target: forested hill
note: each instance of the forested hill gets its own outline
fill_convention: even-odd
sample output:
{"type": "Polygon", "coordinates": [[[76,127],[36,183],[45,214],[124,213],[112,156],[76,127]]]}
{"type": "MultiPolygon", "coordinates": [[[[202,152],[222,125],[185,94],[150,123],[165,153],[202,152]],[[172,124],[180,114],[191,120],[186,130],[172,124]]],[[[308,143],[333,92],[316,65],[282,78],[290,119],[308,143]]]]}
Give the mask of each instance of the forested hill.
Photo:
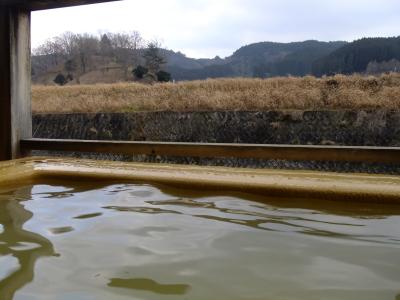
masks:
{"type": "MultiPolygon", "coordinates": [[[[191,80],[226,77],[252,77],[265,78],[279,76],[330,75],[340,73],[346,74],[359,73],[376,74],[393,71],[400,71],[400,37],[395,38],[366,38],[349,43],[340,41],[332,42],[323,42],[312,40],[302,42],[284,43],[262,42],[243,46],[228,57],[224,58],[216,57],[212,59],[195,59],[188,57],[182,53],[160,48],[159,53],[163,58],[162,69],[170,73],[173,80],[191,80]]],[[[52,84],[55,77],[61,74],[74,78],[69,83],[108,83],[135,80],[132,70],[139,65],[146,66],[145,54],[147,50],[146,46],[139,47],[134,36],[117,34],[99,37],[84,35],[77,35],[69,34],[54,39],[38,50],[32,58],[32,75],[33,83],[40,84],[52,84]]]]}
{"type": "Polygon", "coordinates": [[[400,71],[399,65],[400,57],[400,37],[396,37],[392,38],[366,38],[358,40],[343,46],[325,57],[317,60],[313,65],[312,73],[318,76],[329,74],[334,74],[339,73],[343,74],[364,73],[379,73],[379,71],[400,71]]]}
{"type": "Polygon", "coordinates": [[[286,75],[301,76],[311,74],[314,61],[327,55],[346,44],[345,42],[321,42],[312,40],[303,42],[285,43],[262,42],[245,46],[234,52],[233,55],[224,59],[216,58],[213,63],[208,63],[208,65],[201,68],[190,69],[185,68],[178,64],[172,64],[168,65],[168,69],[176,80],[187,80],[226,77],[257,77],[264,78],[278,76],[288,76],[286,75]]]}

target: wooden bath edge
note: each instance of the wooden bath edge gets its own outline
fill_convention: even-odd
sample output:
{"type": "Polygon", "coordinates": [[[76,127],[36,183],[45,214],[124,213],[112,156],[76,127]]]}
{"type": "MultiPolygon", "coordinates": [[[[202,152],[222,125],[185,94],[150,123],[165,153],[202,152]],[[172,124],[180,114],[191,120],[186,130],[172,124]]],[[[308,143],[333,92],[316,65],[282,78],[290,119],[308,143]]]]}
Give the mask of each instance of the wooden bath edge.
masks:
{"type": "Polygon", "coordinates": [[[354,174],[310,171],[258,169],[180,165],[101,161],[84,159],[33,157],[4,162],[0,162],[0,186],[15,185],[24,182],[34,182],[57,178],[67,180],[104,180],[161,184],[179,188],[201,190],[242,192],[282,198],[308,198],[339,201],[353,201],[400,204],[400,176],[388,175],[354,174]]]}

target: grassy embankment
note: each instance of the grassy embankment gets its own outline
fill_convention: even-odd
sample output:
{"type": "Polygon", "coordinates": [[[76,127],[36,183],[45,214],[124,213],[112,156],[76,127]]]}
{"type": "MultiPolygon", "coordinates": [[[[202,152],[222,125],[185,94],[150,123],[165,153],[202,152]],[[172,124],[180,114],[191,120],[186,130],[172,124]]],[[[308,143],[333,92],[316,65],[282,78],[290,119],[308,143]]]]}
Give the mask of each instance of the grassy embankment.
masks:
{"type": "Polygon", "coordinates": [[[400,109],[400,74],[388,74],[377,77],[347,76],[338,76],[319,79],[312,77],[296,78],[290,77],[266,79],[223,79],[149,85],[130,83],[66,86],[62,87],[54,86],[32,86],[33,113],[103,112],[160,111],[199,111],[222,110],[245,110],[258,111],[284,109],[319,110],[330,109],[400,109]]]}

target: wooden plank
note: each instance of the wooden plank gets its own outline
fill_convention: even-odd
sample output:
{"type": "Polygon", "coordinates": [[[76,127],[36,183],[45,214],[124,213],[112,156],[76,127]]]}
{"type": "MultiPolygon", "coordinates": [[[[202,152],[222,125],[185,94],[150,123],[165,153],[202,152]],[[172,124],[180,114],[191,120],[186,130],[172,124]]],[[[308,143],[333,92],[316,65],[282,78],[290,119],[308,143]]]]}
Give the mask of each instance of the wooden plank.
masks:
{"type": "Polygon", "coordinates": [[[10,106],[11,102],[10,75],[10,50],[9,33],[10,29],[9,14],[8,10],[4,9],[0,9],[0,71],[1,69],[0,76],[0,160],[6,160],[11,158],[11,110],[10,106]]]}
{"type": "MultiPolygon", "coordinates": [[[[70,158],[62,158],[40,159],[34,157],[10,162],[0,162],[0,185],[21,185],[21,181],[39,184],[48,184],[50,179],[65,180],[88,180],[96,183],[100,180],[152,184],[161,184],[172,187],[183,188],[190,190],[207,191],[243,192],[264,195],[258,200],[279,206],[294,202],[299,208],[312,209],[327,209],[327,203],[316,201],[296,201],[299,199],[343,201],[341,209],[346,208],[355,200],[354,208],[360,209],[360,204],[364,208],[368,208],[368,215],[400,214],[400,176],[382,175],[349,174],[313,171],[302,172],[286,170],[230,168],[225,167],[139,163],[129,163],[106,161],[98,161],[70,158]],[[388,206],[386,211],[381,209],[388,203],[397,204],[397,209],[393,206],[388,206]],[[377,203],[376,207],[371,207],[371,203],[377,203]]],[[[328,207],[335,208],[341,207],[332,202],[328,207]]]]}
{"type": "Polygon", "coordinates": [[[30,72],[31,68],[30,55],[30,29],[31,19],[29,11],[12,8],[3,8],[0,8],[0,78],[0,143],[0,160],[5,160],[17,158],[21,156],[19,141],[23,138],[30,138],[32,134],[31,91],[31,81],[30,72]]]}
{"type": "Polygon", "coordinates": [[[338,161],[351,162],[382,163],[400,163],[400,148],[384,147],[353,147],[331,146],[313,146],[279,145],[237,144],[215,144],[193,143],[177,143],[110,141],[66,140],[34,139],[25,139],[21,141],[21,147],[26,150],[64,151],[79,152],[90,152],[124,154],[140,154],[174,156],[201,157],[225,157],[290,160],[295,161],[338,161]]]}
{"type": "Polygon", "coordinates": [[[32,11],[39,10],[59,8],[74,6],[92,4],[104,3],[106,2],[121,1],[119,0],[0,0],[0,6],[18,7],[18,8],[32,11]]]}

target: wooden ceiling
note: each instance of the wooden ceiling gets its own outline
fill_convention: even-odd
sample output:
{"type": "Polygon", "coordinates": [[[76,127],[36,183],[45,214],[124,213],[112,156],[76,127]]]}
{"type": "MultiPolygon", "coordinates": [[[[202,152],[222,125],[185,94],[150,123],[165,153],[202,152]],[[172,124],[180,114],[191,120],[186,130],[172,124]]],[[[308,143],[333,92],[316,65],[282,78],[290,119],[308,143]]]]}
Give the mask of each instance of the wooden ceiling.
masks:
{"type": "Polygon", "coordinates": [[[58,8],[81,5],[101,3],[108,2],[117,1],[121,0],[0,0],[0,7],[16,7],[26,9],[31,11],[58,8]]]}

